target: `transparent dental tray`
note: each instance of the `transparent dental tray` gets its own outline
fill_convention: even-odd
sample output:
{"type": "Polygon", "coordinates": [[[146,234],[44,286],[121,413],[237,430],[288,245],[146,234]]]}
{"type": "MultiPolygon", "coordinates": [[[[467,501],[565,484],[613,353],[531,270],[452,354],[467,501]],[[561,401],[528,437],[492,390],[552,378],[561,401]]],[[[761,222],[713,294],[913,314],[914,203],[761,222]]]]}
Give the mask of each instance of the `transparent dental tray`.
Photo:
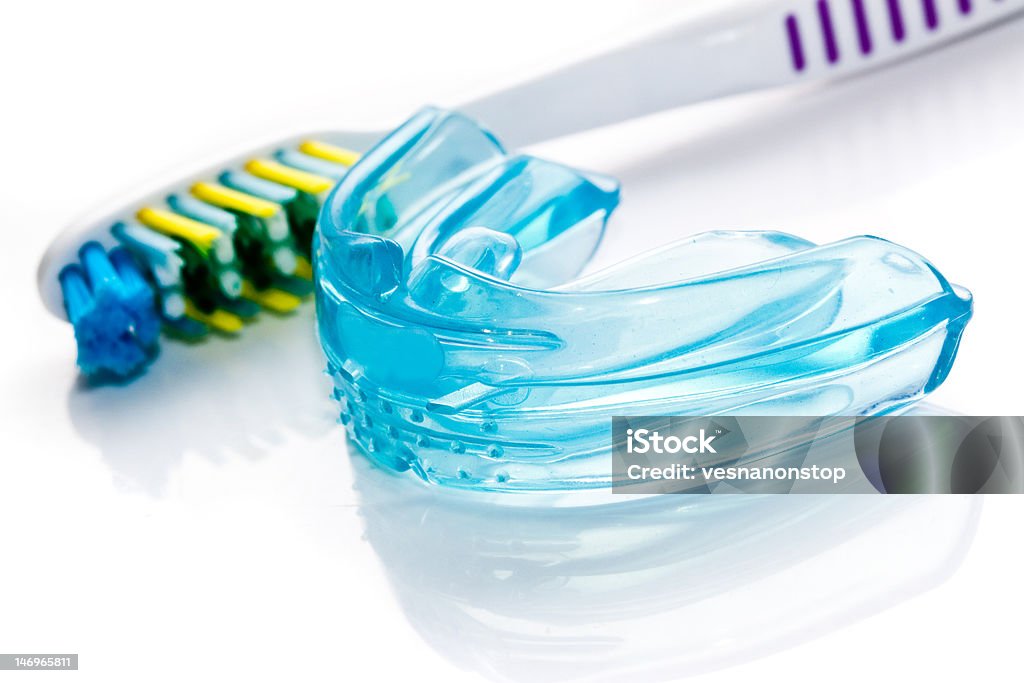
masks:
{"type": "Polygon", "coordinates": [[[612,415],[803,414],[876,414],[901,409],[937,387],[946,377],[971,310],[970,294],[950,284],[929,262],[911,250],[875,237],[857,237],[822,246],[778,232],[712,232],[689,237],[584,277],[579,276],[593,256],[620,197],[616,181],[533,157],[508,154],[493,136],[458,114],[424,109],[357,162],[324,203],[314,247],[319,332],[347,432],[360,449],[376,461],[441,484],[496,490],[558,490],[603,487],[611,483],[609,422],[612,415]]]}

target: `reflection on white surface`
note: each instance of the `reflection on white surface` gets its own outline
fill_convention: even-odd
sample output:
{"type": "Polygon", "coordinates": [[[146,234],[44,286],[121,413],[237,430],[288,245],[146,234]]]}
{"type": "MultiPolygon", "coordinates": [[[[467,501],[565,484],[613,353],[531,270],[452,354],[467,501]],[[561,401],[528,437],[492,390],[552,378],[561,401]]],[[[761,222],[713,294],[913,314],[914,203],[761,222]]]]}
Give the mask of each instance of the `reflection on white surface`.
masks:
{"type": "Polygon", "coordinates": [[[377,553],[410,621],[423,638],[453,663],[505,681],[628,680],[677,677],[732,665],[820,636],[939,584],[955,570],[973,537],[981,507],[981,498],[894,496],[607,496],[600,505],[558,508],[553,499],[462,492],[425,485],[409,476],[395,476],[356,457],[355,468],[368,541],[377,553]]]}
{"type": "MultiPolygon", "coordinates": [[[[356,454],[350,458],[366,537],[411,624],[432,648],[459,667],[502,680],[634,680],[638,677],[670,678],[737,664],[812,639],[939,584],[954,571],[972,539],[981,505],[980,498],[850,496],[665,496],[646,498],[607,495],[588,504],[559,507],[566,499],[474,494],[425,485],[411,476],[381,471],[356,454]]],[[[287,459],[290,453],[308,468],[318,460],[344,458],[344,444],[319,372],[322,360],[314,342],[294,338],[292,321],[275,321],[253,331],[253,339],[170,351],[201,354],[217,371],[164,372],[158,364],[146,378],[125,387],[73,388],[67,401],[77,431],[101,448],[103,460],[126,487],[159,496],[186,453],[216,462],[231,455],[287,459]],[[252,360],[262,362],[258,382],[252,378],[252,360]]],[[[336,470],[327,470],[327,487],[348,488],[336,470]]],[[[304,490],[290,500],[301,500],[311,492],[308,475],[304,490]]],[[[238,463],[226,469],[240,475],[238,463]]]]}
{"type": "MultiPolygon", "coordinates": [[[[582,507],[558,498],[474,494],[425,485],[416,478],[375,469],[363,456],[350,457],[367,538],[413,627],[435,650],[458,666],[503,680],[626,680],[639,675],[669,678],[732,665],[795,645],[894,604],[940,583],[955,570],[972,537],[981,505],[980,498],[849,496],[666,496],[639,498],[605,495],[582,507]]],[[[253,330],[253,339],[169,351],[201,354],[217,371],[164,372],[159,365],[141,381],[124,387],[72,388],[67,402],[77,431],[101,448],[102,457],[123,485],[158,497],[186,453],[217,462],[233,454],[251,458],[299,455],[307,468],[316,457],[345,458],[345,447],[319,372],[322,360],[315,343],[295,339],[293,321],[278,321],[253,330]],[[261,361],[260,382],[254,382],[249,362],[261,361]]],[[[326,486],[347,487],[333,469],[326,486]]],[[[236,463],[227,471],[242,474],[236,463]]]]}
{"type": "MultiPolygon", "coordinates": [[[[99,447],[103,458],[124,486],[158,496],[163,493],[169,476],[186,454],[195,454],[217,463],[230,454],[256,460],[280,448],[306,446],[333,428],[336,416],[333,404],[327,398],[328,384],[323,377],[324,362],[315,338],[312,305],[308,305],[291,317],[279,318],[267,315],[234,340],[212,338],[195,345],[164,341],[162,353],[143,377],[124,385],[91,387],[80,382],[69,390],[67,402],[72,424],[83,438],[99,447]]],[[[343,453],[343,446],[338,442],[334,452],[343,453]]]]}

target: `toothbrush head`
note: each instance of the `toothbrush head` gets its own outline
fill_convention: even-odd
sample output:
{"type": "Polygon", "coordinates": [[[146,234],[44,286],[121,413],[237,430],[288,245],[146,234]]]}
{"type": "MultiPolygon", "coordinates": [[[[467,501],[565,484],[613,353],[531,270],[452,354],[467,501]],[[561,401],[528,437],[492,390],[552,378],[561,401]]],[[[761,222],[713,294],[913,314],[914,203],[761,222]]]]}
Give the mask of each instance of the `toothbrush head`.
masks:
{"type": "Polygon", "coordinates": [[[91,378],[125,379],[141,373],[157,355],[161,335],[197,341],[211,333],[234,337],[263,310],[283,316],[292,312],[312,293],[310,251],[319,208],[330,190],[377,137],[367,134],[324,133],[282,140],[227,159],[141,194],[137,199],[72,226],[53,243],[42,260],[38,275],[40,292],[48,310],[73,324],[80,370],[91,378]]]}

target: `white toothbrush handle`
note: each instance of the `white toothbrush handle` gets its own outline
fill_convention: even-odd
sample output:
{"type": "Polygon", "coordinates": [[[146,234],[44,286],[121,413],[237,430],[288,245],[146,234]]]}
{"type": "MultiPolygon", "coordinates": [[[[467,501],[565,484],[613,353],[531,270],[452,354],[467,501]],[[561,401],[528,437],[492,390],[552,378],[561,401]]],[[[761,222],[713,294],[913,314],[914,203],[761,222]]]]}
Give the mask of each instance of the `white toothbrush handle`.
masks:
{"type": "Polygon", "coordinates": [[[465,105],[460,109],[498,132],[513,147],[550,139],[709,99],[794,83],[819,81],[889,64],[1024,13],[1024,0],[770,0],[700,22],[690,22],[664,29],[642,40],[580,62],[465,105]]]}

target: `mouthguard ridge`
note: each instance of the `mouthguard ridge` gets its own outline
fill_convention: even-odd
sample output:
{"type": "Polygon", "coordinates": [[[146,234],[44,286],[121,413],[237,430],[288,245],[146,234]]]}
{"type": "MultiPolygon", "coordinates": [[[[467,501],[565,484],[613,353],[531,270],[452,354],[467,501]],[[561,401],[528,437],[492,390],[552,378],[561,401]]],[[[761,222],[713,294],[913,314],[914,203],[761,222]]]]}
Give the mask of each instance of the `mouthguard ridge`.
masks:
{"type": "Polygon", "coordinates": [[[614,415],[698,415],[727,414],[858,415],[895,411],[931,391],[945,379],[971,311],[970,293],[951,285],[926,259],[903,247],[875,237],[857,237],[822,246],[778,232],[710,232],[680,240],[591,275],[578,277],[596,250],[618,198],[617,182],[533,157],[507,155],[495,138],[458,114],[425,109],[356,163],[323,206],[314,245],[319,333],[349,436],[372,459],[439,484],[497,490],[559,490],[607,486],[611,483],[609,418],[614,415]]]}

